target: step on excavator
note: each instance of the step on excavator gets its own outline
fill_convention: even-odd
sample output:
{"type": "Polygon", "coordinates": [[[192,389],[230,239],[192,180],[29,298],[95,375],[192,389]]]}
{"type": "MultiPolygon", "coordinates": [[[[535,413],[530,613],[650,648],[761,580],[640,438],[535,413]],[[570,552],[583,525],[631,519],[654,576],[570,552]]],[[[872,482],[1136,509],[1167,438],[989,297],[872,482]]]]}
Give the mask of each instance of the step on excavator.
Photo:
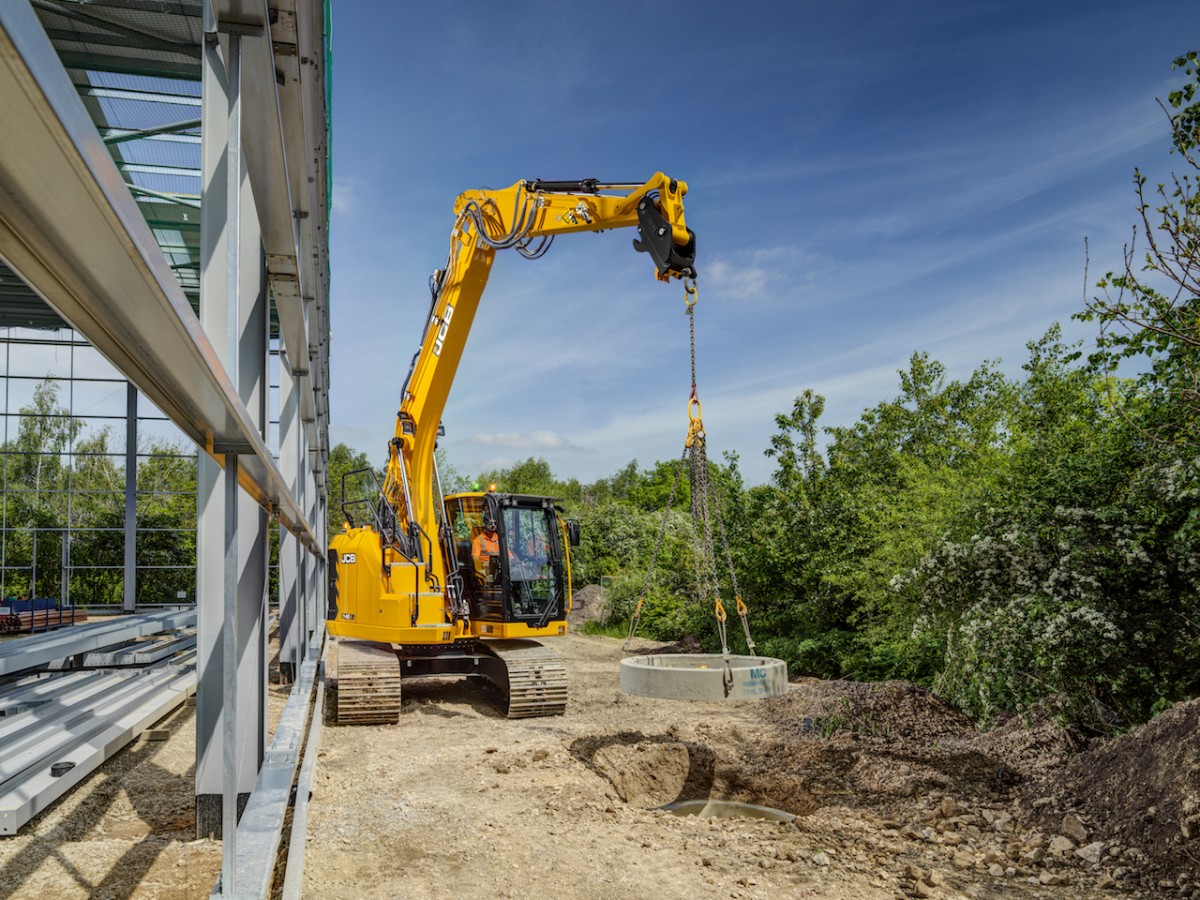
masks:
{"type": "Polygon", "coordinates": [[[343,530],[332,539],[328,554],[327,631],[336,638],[336,720],[338,724],[397,723],[403,678],[461,674],[483,678],[497,689],[508,718],[563,714],[567,704],[567,677],[561,658],[539,639],[566,634],[570,597],[570,547],[579,545],[579,523],[566,520],[555,498],[489,491],[443,494],[435,458],[442,413],[497,251],[510,248],[530,260],[544,255],[557,235],[636,226],[635,249],[652,257],[658,281],[679,280],[694,293],[695,237],[683,217],[687,184],[659,173],[642,184],[597,181],[520,181],[508,189],[467,191],[457,198],[447,263],[430,277],[431,306],[423,339],[406,376],[382,485],[368,469],[343,476],[343,530]],[[363,474],[374,488],[366,497],[346,498],[347,478],[363,474]]]}

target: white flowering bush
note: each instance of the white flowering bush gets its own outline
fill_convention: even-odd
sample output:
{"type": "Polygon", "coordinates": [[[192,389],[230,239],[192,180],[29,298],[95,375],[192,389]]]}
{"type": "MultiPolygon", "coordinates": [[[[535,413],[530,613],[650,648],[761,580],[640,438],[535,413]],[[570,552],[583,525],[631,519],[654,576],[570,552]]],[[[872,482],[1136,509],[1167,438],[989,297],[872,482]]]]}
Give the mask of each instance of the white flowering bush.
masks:
{"type": "Polygon", "coordinates": [[[1078,724],[1101,729],[1146,718],[1166,698],[1196,695],[1200,647],[1196,614],[1200,606],[1195,576],[1200,549],[1195,465],[1172,459],[1133,471],[1109,504],[1096,508],[1060,503],[1048,509],[1036,503],[982,509],[961,526],[962,538],[945,540],[908,572],[892,579],[892,589],[920,607],[913,631],[944,636],[943,663],[935,682],[941,695],[984,720],[1001,711],[1023,711],[1048,695],[1059,695],[1062,710],[1078,724]]]}
{"type": "Polygon", "coordinates": [[[1077,721],[1087,722],[1098,714],[1098,694],[1109,695],[1114,674],[1123,656],[1121,629],[1101,610],[1081,603],[1061,604],[1045,596],[1023,594],[997,605],[977,604],[967,611],[948,637],[945,666],[936,684],[940,694],[980,720],[987,720],[1000,711],[1028,708],[1050,694],[1064,699],[1067,711],[1077,721]]]}

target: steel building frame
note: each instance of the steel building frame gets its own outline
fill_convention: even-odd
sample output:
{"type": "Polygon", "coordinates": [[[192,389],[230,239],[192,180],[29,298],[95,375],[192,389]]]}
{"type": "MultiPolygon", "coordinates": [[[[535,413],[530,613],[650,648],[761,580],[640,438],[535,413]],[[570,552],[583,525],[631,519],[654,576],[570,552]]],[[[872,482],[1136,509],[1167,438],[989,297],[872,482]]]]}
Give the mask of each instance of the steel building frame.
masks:
{"type": "MultiPolygon", "coordinates": [[[[155,411],[138,412],[138,389],[117,373],[76,375],[76,352],[92,346],[68,331],[64,338],[58,329],[50,336],[43,330],[23,330],[0,326],[0,367],[5,387],[0,402],[0,434],[7,449],[0,461],[0,488],[6,497],[24,493],[43,495],[66,494],[66,519],[55,526],[29,526],[10,519],[7,504],[0,508],[0,599],[12,595],[13,574],[28,571],[29,594],[35,596],[36,545],[38,533],[59,534],[62,553],[60,604],[112,612],[112,605],[87,594],[80,596],[71,585],[71,578],[81,572],[101,570],[120,571],[122,584],[121,611],[130,612],[150,606],[193,601],[195,560],[164,565],[138,564],[139,535],[186,529],[138,526],[139,497],[160,499],[170,491],[138,491],[139,463],[152,457],[160,459],[167,455],[160,450],[146,454],[139,449],[139,436],[145,433],[141,425],[169,421],[155,411]],[[101,423],[124,425],[124,449],[99,452],[77,451],[77,438],[71,432],[65,451],[12,451],[11,446],[16,430],[12,423],[25,421],[31,413],[13,411],[12,390],[13,382],[66,384],[66,399],[60,403],[67,419],[83,428],[101,423]],[[10,474],[12,457],[32,454],[66,459],[67,483],[65,488],[14,489],[10,474]],[[79,494],[106,494],[124,499],[124,520],[120,526],[93,526],[76,524],[71,500],[79,494]],[[124,484],[119,488],[80,491],[70,480],[83,458],[100,456],[124,466],[124,484]],[[106,533],[122,535],[123,555],[107,563],[77,564],[72,555],[72,539],[82,533],[106,533]],[[186,597],[163,593],[139,600],[140,576],[152,570],[186,570],[190,575],[186,597]],[[13,362],[13,347],[66,352],[67,361],[64,372],[34,375],[13,362]],[[76,385],[111,388],[125,395],[106,412],[79,412],[76,405],[76,385]],[[29,565],[11,549],[12,538],[23,531],[32,531],[29,565]]],[[[174,457],[188,460],[187,466],[194,471],[197,450],[174,457]]],[[[190,518],[194,518],[194,489],[183,493],[192,498],[190,518]]],[[[81,431],[80,438],[93,436],[81,431]]],[[[195,532],[194,522],[186,530],[195,532]]]]}
{"type": "MultiPolygon", "coordinates": [[[[201,239],[198,317],[135,198],[164,193],[126,183],[133,164],[119,163],[111,147],[122,134],[100,134],[39,18],[71,6],[50,0],[5,0],[0,12],[0,258],[110,361],[202,450],[198,474],[197,703],[197,828],[223,837],[221,894],[238,894],[236,817],[266,761],[266,534],[273,518],[282,528],[281,556],[289,568],[284,657],[295,675],[321,646],[328,439],[328,219],[327,2],[311,0],[203,0],[202,46],[194,49],[200,69],[201,239]],[[268,298],[274,298],[285,357],[280,378],[290,405],[278,465],[267,439],[268,298]]],[[[153,12],[167,6],[105,2],[87,12],[116,24],[124,8],[153,12]]],[[[118,49],[134,60],[137,40],[118,49]]],[[[191,0],[170,8],[197,7],[191,0]]]]}

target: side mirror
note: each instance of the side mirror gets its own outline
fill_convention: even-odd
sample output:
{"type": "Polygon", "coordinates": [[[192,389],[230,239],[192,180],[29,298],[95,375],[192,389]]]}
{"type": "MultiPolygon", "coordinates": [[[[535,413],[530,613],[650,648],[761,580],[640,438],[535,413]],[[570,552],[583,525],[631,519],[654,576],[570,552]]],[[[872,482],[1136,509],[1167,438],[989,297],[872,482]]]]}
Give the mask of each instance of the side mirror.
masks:
{"type": "Polygon", "coordinates": [[[566,524],[569,544],[572,547],[579,547],[581,540],[581,528],[579,520],[568,520],[566,524]]]}

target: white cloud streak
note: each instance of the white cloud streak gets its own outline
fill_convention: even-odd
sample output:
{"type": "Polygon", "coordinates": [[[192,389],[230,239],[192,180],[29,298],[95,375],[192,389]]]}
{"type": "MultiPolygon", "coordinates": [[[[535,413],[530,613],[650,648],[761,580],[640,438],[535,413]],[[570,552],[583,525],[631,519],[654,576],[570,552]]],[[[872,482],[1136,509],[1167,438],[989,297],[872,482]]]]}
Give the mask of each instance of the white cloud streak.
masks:
{"type": "Polygon", "coordinates": [[[528,451],[565,450],[584,452],[584,448],[578,447],[553,431],[545,430],[539,430],[527,433],[513,432],[475,433],[468,439],[471,444],[528,451]]]}

